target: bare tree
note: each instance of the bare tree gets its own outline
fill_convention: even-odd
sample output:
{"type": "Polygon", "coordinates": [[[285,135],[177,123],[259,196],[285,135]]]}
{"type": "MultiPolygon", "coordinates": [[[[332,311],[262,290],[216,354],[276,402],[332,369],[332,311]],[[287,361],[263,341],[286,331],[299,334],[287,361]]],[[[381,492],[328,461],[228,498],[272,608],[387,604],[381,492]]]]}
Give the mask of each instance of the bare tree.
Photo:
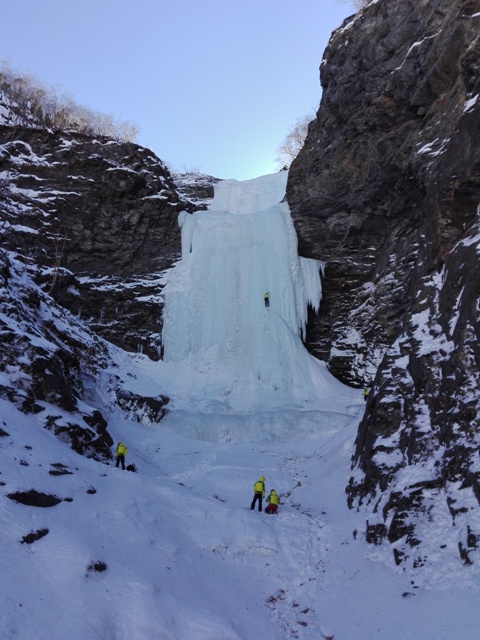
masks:
{"type": "Polygon", "coordinates": [[[117,121],[116,126],[116,137],[127,142],[135,142],[138,136],[139,132],[139,127],[135,124],[129,121],[117,121]]]}
{"type": "Polygon", "coordinates": [[[354,6],[355,8],[359,9],[368,4],[372,0],[337,0],[337,3],[344,4],[350,4],[354,6]]]}
{"type": "Polygon", "coordinates": [[[303,146],[308,132],[308,126],[314,117],[313,112],[302,117],[299,117],[296,122],[291,128],[277,149],[276,156],[277,169],[289,168],[292,162],[296,157],[303,146]]]}
{"type": "Polygon", "coordinates": [[[63,93],[58,85],[51,88],[46,89],[32,76],[28,74],[20,74],[11,69],[7,61],[2,61],[0,68],[0,90],[9,102],[11,115],[10,124],[25,126],[39,126],[59,130],[72,129],[88,135],[100,135],[127,142],[135,142],[139,130],[137,126],[127,121],[116,120],[110,115],[99,113],[77,104],[74,99],[63,93]]]}

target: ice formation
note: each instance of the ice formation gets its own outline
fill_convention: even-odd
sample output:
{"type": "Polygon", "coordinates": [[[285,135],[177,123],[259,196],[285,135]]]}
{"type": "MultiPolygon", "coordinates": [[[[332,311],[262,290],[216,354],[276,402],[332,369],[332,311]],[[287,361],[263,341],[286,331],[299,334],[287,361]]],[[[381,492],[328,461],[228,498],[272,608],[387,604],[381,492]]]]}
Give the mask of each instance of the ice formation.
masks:
{"type": "Polygon", "coordinates": [[[181,213],[179,219],[182,235],[182,258],[169,274],[164,291],[165,299],[163,338],[165,362],[188,362],[190,368],[204,373],[211,381],[209,390],[204,389],[204,393],[224,397],[232,394],[234,385],[238,393],[251,394],[260,389],[279,392],[305,391],[318,383],[318,375],[311,369],[320,364],[305,350],[301,339],[305,332],[308,305],[318,310],[321,298],[320,261],[298,257],[296,234],[287,203],[281,202],[285,194],[286,171],[243,182],[225,181],[216,186],[212,209],[193,214],[181,213]],[[269,292],[269,308],[264,303],[264,293],[269,292]]]}
{"type": "Polygon", "coordinates": [[[253,179],[242,181],[232,180],[224,180],[216,184],[214,188],[214,198],[210,208],[214,210],[225,210],[234,213],[243,213],[250,214],[267,209],[281,202],[285,196],[288,174],[286,170],[263,176],[253,179]]]}

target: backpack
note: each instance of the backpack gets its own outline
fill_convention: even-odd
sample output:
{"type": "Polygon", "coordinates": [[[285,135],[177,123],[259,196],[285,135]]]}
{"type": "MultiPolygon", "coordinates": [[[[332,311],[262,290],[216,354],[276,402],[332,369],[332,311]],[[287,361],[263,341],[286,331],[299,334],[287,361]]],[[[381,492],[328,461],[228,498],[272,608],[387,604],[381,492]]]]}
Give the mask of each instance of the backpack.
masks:
{"type": "Polygon", "coordinates": [[[136,468],[135,464],[129,464],[126,468],[127,471],[130,471],[135,473],[137,472],[137,468],[136,468]]]}

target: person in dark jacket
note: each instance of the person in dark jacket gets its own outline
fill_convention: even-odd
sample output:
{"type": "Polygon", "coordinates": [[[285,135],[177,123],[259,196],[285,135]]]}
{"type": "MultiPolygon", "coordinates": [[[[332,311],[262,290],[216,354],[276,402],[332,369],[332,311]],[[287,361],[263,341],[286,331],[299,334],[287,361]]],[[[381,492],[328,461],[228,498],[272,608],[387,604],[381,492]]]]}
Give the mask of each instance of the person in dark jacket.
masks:
{"type": "Polygon", "coordinates": [[[262,501],[265,494],[265,476],[260,476],[258,481],[254,485],[253,489],[254,493],[254,497],[251,504],[251,510],[254,510],[256,502],[258,501],[258,511],[262,512],[262,501]]]}

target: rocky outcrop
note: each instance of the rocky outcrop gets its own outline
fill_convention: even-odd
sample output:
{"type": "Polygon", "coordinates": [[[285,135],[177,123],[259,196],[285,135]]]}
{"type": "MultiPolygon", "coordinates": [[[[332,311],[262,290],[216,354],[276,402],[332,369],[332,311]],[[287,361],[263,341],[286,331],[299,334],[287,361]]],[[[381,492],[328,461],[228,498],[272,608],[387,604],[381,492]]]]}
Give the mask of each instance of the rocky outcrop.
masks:
{"type": "Polygon", "coordinates": [[[324,298],[320,315],[310,323],[309,346],[314,353],[327,361],[332,372],[347,383],[358,385],[373,384],[356,443],[353,474],[348,490],[350,504],[370,509],[369,527],[383,533],[394,547],[396,560],[418,563],[426,537],[419,532],[428,517],[434,524],[444,505],[452,520],[464,526],[457,528],[459,556],[465,561],[474,547],[470,544],[480,532],[474,518],[480,499],[480,478],[477,462],[480,436],[478,383],[480,362],[479,325],[480,273],[478,266],[480,209],[480,4],[479,0],[379,0],[368,4],[333,33],[321,65],[322,101],[316,119],[311,123],[305,146],[290,168],[287,195],[299,236],[300,254],[325,260],[324,298]],[[461,538],[468,529],[471,541],[461,538]]]}
{"type": "Polygon", "coordinates": [[[111,458],[110,447],[113,441],[107,430],[107,423],[98,408],[83,401],[84,387],[88,381],[96,378],[100,369],[104,368],[109,361],[106,345],[35,285],[22,264],[10,256],[2,249],[0,253],[0,349],[2,356],[0,360],[0,398],[8,401],[26,414],[32,414],[38,424],[49,430],[80,454],[103,460],[111,458]]]}
{"type": "Polygon", "coordinates": [[[221,180],[212,176],[198,173],[199,172],[186,172],[188,173],[174,174],[173,179],[178,192],[186,199],[195,205],[196,210],[207,210],[214,196],[214,188],[221,180]]]}
{"type": "Polygon", "coordinates": [[[151,151],[134,144],[115,141],[108,138],[92,138],[73,132],[53,132],[42,129],[0,126],[0,188],[2,195],[3,242],[22,256],[25,263],[40,264],[39,283],[61,304],[87,322],[99,335],[128,350],[144,352],[157,359],[161,351],[161,274],[179,256],[180,246],[177,216],[182,209],[192,210],[192,205],[180,197],[167,169],[151,151]]]}
{"type": "Polygon", "coordinates": [[[321,66],[323,97],[317,119],[311,123],[305,147],[291,166],[287,194],[298,232],[300,253],[309,257],[322,257],[326,262],[323,309],[308,338],[313,351],[328,361],[332,371],[347,382],[363,384],[375,371],[387,346],[396,338],[416,287],[412,280],[419,260],[419,245],[428,259],[423,271],[437,267],[449,246],[461,237],[476,211],[466,202],[453,218],[448,214],[453,201],[457,205],[459,192],[472,193],[470,177],[478,156],[478,102],[470,103],[478,88],[478,16],[474,16],[476,2],[401,2],[382,0],[372,3],[333,34],[321,66]],[[426,249],[426,237],[433,240],[426,249]]]}

